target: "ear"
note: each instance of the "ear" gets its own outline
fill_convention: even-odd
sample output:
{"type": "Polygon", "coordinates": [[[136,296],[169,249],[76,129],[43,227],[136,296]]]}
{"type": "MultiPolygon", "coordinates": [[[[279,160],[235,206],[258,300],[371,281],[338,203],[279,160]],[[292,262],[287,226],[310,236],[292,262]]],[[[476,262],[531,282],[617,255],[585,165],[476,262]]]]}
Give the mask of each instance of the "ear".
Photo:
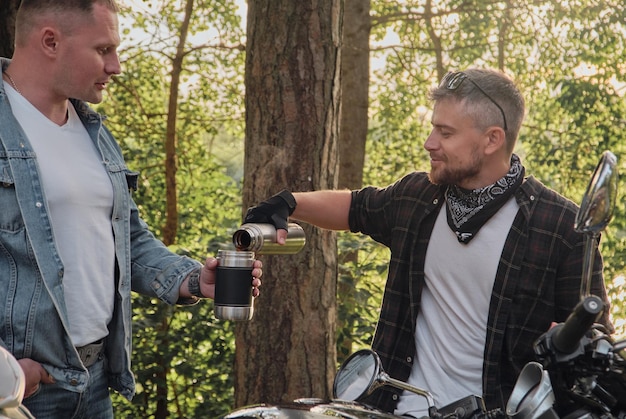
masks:
{"type": "Polygon", "coordinates": [[[506,134],[504,130],[500,127],[494,126],[489,128],[486,132],[486,138],[487,142],[484,150],[485,154],[491,155],[506,148],[506,134]]]}
{"type": "Polygon", "coordinates": [[[56,29],[49,27],[45,27],[41,32],[41,44],[44,54],[51,56],[55,56],[57,53],[57,49],[59,41],[58,33],[56,29]]]}

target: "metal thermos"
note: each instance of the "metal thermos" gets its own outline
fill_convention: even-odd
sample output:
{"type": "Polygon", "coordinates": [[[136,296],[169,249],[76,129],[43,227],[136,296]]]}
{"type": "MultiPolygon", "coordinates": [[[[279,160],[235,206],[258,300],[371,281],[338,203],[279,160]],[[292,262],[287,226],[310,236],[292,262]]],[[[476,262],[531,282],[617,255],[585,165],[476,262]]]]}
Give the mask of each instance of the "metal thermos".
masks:
{"type": "Polygon", "coordinates": [[[242,225],[233,235],[233,243],[236,249],[242,251],[251,251],[260,254],[272,255],[285,254],[293,254],[297,253],[304,247],[306,240],[305,233],[301,226],[295,223],[288,223],[287,238],[285,244],[281,245],[276,242],[276,229],[272,224],[254,223],[247,223],[242,225]]]}
{"type": "Polygon", "coordinates": [[[214,314],[216,318],[224,320],[239,321],[246,321],[253,318],[252,272],[255,256],[254,252],[250,251],[219,250],[217,256],[219,263],[217,269],[216,276],[214,306],[214,314]]]}
{"type": "Polygon", "coordinates": [[[233,235],[233,240],[236,250],[219,250],[217,255],[218,263],[216,275],[214,306],[214,313],[215,317],[222,320],[241,321],[251,320],[253,316],[253,301],[252,272],[256,254],[294,254],[302,249],[306,241],[304,231],[298,224],[289,223],[286,243],[280,246],[276,241],[276,228],[270,224],[245,223],[233,235]]]}

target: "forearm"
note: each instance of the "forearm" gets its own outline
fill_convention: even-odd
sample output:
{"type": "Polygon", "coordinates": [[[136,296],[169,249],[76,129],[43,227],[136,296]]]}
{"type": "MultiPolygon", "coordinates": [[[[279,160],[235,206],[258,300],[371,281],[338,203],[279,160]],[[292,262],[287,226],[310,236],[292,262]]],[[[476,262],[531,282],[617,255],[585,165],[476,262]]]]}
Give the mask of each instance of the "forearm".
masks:
{"type": "Polygon", "coordinates": [[[351,191],[347,190],[321,190],[323,191],[303,192],[293,193],[297,204],[295,210],[291,216],[292,219],[299,220],[325,229],[334,230],[349,230],[349,213],[351,202],[351,191]]]}

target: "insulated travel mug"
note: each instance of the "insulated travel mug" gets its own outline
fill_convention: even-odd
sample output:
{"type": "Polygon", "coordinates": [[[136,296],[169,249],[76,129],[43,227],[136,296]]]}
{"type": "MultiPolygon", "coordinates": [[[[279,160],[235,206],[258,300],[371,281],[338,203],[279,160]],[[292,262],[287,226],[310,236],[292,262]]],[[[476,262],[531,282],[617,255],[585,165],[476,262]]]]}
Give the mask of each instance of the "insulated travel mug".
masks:
{"type": "Polygon", "coordinates": [[[239,321],[246,321],[252,319],[253,315],[252,276],[252,271],[255,258],[254,252],[248,251],[219,250],[217,256],[219,262],[216,273],[215,293],[214,304],[214,314],[216,318],[224,320],[239,321]]]}

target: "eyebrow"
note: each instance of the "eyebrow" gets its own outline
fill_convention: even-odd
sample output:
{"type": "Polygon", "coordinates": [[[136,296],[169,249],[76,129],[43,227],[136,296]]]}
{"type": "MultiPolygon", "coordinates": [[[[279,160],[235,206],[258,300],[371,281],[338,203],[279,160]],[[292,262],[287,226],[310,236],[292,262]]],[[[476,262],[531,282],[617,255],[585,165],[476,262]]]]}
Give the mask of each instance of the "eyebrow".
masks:
{"type": "Polygon", "coordinates": [[[456,131],[458,129],[454,127],[454,126],[442,123],[436,123],[433,121],[431,121],[431,126],[434,128],[455,130],[456,131]]]}

